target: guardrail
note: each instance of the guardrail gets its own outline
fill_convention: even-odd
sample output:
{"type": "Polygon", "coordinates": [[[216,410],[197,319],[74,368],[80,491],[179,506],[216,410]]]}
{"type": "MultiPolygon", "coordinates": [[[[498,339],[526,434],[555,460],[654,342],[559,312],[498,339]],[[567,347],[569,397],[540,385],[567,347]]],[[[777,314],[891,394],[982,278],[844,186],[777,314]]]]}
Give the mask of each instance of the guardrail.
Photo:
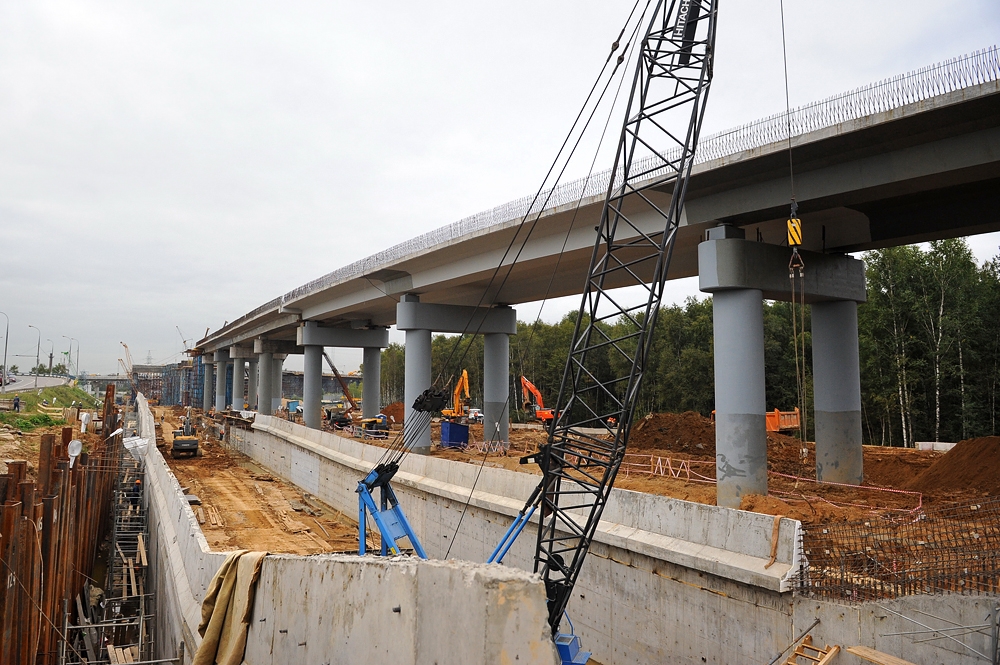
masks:
{"type": "MultiPolygon", "coordinates": [[[[957,90],[1000,80],[1000,52],[997,45],[877,82],[794,109],[789,114],[781,113],[747,123],[700,139],[695,156],[696,164],[715,160],[789,139],[789,129],[793,137],[878,113],[885,112],[957,90]]],[[[373,272],[383,265],[429,247],[449,242],[474,232],[573,202],[588,197],[603,195],[608,188],[612,173],[609,169],[542,191],[539,196],[524,196],[413,238],[332,272],[295,289],[268,305],[283,303],[344,280],[373,272]]],[[[637,163],[639,170],[655,169],[664,159],[653,154],[637,163]]],[[[676,155],[667,152],[666,159],[676,159],[676,155]]]]}

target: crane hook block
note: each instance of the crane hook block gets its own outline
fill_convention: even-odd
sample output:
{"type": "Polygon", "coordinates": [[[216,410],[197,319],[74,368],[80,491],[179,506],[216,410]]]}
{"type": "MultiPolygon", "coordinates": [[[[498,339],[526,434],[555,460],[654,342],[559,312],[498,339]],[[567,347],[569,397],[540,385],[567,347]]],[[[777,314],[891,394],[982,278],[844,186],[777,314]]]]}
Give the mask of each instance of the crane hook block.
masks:
{"type": "Polygon", "coordinates": [[[798,247],[802,245],[802,224],[800,219],[796,218],[792,218],[787,221],[787,238],[789,247],[798,247]]]}
{"type": "Polygon", "coordinates": [[[432,388],[428,388],[416,398],[412,406],[415,411],[422,412],[434,412],[441,411],[447,403],[448,396],[443,391],[432,388]]]}

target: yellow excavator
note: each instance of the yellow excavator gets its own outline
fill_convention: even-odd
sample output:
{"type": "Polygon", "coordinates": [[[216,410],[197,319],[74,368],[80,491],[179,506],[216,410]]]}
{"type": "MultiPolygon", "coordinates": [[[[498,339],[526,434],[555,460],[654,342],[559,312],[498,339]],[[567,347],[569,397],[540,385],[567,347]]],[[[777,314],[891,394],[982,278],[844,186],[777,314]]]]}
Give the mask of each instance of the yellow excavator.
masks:
{"type": "Polygon", "coordinates": [[[192,420],[190,405],[187,410],[186,416],[182,417],[182,428],[173,431],[173,442],[171,450],[171,456],[176,459],[182,455],[198,456],[199,443],[197,432],[192,420]]]}
{"type": "Polygon", "coordinates": [[[469,412],[469,406],[470,394],[468,374],[467,370],[463,369],[460,377],[455,386],[453,393],[452,407],[447,409],[443,409],[441,413],[444,417],[454,421],[467,417],[469,412]],[[464,399],[461,397],[464,391],[464,399]]]}

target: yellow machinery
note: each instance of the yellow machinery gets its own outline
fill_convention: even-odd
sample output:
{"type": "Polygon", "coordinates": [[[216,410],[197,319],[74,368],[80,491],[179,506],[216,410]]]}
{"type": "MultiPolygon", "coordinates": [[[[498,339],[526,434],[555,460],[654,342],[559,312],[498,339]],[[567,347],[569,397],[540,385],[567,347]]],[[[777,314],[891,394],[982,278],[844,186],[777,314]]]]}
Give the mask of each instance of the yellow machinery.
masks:
{"type": "Polygon", "coordinates": [[[443,409],[441,413],[445,417],[451,419],[458,419],[468,417],[468,407],[470,396],[468,372],[463,369],[461,376],[456,383],[453,393],[452,407],[448,409],[443,409]],[[464,399],[461,397],[464,391],[464,399]]]}

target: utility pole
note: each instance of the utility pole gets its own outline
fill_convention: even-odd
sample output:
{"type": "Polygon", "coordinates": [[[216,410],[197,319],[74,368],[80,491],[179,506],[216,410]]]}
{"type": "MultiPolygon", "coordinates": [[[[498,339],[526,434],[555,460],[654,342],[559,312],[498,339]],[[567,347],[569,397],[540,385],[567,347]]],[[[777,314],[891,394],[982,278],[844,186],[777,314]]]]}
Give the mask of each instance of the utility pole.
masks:
{"type": "Polygon", "coordinates": [[[7,352],[9,337],[9,318],[5,313],[1,312],[0,313],[4,315],[6,320],[6,327],[4,339],[4,349],[3,372],[0,376],[0,393],[5,393],[6,391],[7,378],[9,374],[9,369],[7,363],[7,352]]]}
{"type": "Polygon", "coordinates": [[[51,339],[47,339],[50,343],[49,364],[48,369],[48,373],[51,377],[52,373],[53,364],[54,348],[54,344],[51,339]]]}
{"type": "Polygon", "coordinates": [[[27,327],[36,329],[38,334],[38,338],[36,346],[36,364],[34,370],[35,378],[33,387],[37,389],[38,379],[38,367],[40,364],[40,330],[36,327],[30,324],[27,327]]]}

